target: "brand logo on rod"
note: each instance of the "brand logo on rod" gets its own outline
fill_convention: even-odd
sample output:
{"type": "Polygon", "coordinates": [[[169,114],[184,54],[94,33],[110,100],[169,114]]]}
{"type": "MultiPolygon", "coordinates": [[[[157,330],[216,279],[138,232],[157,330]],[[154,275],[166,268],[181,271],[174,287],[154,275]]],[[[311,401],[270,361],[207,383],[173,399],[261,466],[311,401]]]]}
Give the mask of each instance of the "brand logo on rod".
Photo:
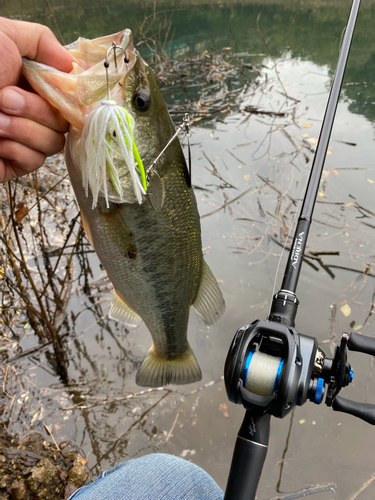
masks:
{"type": "Polygon", "coordinates": [[[299,259],[300,253],[302,249],[302,245],[304,232],[301,232],[295,242],[293,248],[291,256],[292,264],[292,266],[296,269],[297,264],[299,259]]]}

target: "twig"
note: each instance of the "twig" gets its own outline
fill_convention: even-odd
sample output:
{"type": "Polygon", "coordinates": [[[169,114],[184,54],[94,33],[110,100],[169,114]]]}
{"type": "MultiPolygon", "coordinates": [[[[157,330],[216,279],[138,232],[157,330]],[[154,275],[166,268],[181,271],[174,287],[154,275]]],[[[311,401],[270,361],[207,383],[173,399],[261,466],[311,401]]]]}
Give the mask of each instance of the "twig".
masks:
{"type": "Polygon", "coordinates": [[[262,13],[259,13],[257,19],[257,30],[259,33],[274,63],[274,66],[277,78],[287,98],[289,98],[289,95],[288,95],[284,86],[280,78],[277,68],[277,64],[275,59],[264,37],[260,28],[259,21],[261,14],[262,13]]]}
{"type": "Polygon", "coordinates": [[[353,496],[351,496],[349,500],[355,500],[361,492],[365,490],[374,480],[375,478],[375,474],[372,474],[371,476],[353,496]]]}
{"type": "Polygon", "coordinates": [[[300,490],[302,491],[272,498],[271,500],[296,500],[301,498],[305,498],[307,496],[315,495],[320,493],[329,491],[336,495],[336,485],[332,483],[326,485],[318,486],[314,486],[306,489],[300,490]]]}
{"type": "Polygon", "coordinates": [[[182,414],[182,409],[179,409],[177,412],[175,419],[169,432],[168,433],[166,439],[166,441],[167,443],[172,435],[173,431],[175,427],[180,414],[181,412],[182,414]]]}
{"type": "Polygon", "coordinates": [[[81,235],[81,232],[83,232],[82,226],[80,226],[76,239],[76,241],[70,254],[68,262],[66,267],[66,271],[61,287],[61,291],[58,298],[56,302],[56,306],[54,315],[53,320],[54,325],[56,320],[58,310],[61,302],[63,293],[68,276],[71,270],[71,264],[74,253],[78,242],[81,235]]]}
{"type": "Polygon", "coordinates": [[[23,268],[25,272],[35,296],[38,303],[43,320],[51,337],[56,357],[57,364],[60,376],[65,380],[67,380],[67,371],[64,352],[61,345],[61,341],[50,321],[39,293],[31,274],[26,261],[17,228],[17,224],[14,215],[14,200],[11,195],[11,191],[9,188],[9,201],[13,230],[17,243],[20,256],[23,262],[23,268]]]}
{"type": "MultiPolygon", "coordinates": [[[[164,387],[157,388],[152,388],[134,393],[127,395],[129,396],[115,397],[108,397],[101,401],[94,402],[90,404],[86,404],[80,403],[76,405],[69,407],[60,407],[61,410],[67,411],[77,409],[88,409],[96,406],[100,406],[105,405],[109,403],[126,401],[137,397],[146,394],[157,391],[162,391],[162,390],[166,391],[166,394],[173,392],[169,389],[164,387]]],[[[90,397],[86,398],[89,399],[90,397]]],[[[83,397],[85,396],[80,396],[83,397]]]]}
{"type": "Polygon", "coordinates": [[[3,393],[6,394],[11,400],[11,397],[7,392],[5,388],[5,385],[8,372],[8,367],[6,367],[6,369],[3,382],[3,393]]]}
{"type": "Polygon", "coordinates": [[[43,425],[44,425],[47,431],[51,437],[58,451],[61,451],[51,431],[47,425],[46,425],[44,421],[43,420],[43,425]]]}
{"type": "MultiPolygon", "coordinates": [[[[72,220],[68,234],[62,247],[58,257],[57,261],[53,270],[51,274],[50,275],[49,279],[44,288],[40,296],[43,297],[56,272],[61,258],[68,242],[73,231],[75,225],[77,221],[78,216],[72,220]]],[[[73,248],[77,247],[73,244],[73,248]]],[[[44,251],[46,254],[45,250],[44,251]]]]}
{"type": "Polygon", "coordinates": [[[236,189],[239,189],[237,188],[225,180],[223,178],[218,171],[217,167],[214,164],[203,150],[203,154],[205,157],[209,162],[213,168],[213,171],[210,170],[206,168],[209,172],[220,180],[225,184],[225,187],[228,187],[236,189]]]}
{"type": "Polygon", "coordinates": [[[288,192],[284,192],[284,193],[280,190],[270,181],[259,174],[257,173],[256,175],[265,183],[274,190],[278,193],[283,197],[285,196],[289,198],[293,203],[295,206],[296,204],[296,200],[291,197],[288,192]]]}
{"type": "Polygon", "coordinates": [[[21,353],[20,353],[13,357],[8,359],[6,362],[9,364],[22,357],[32,354],[41,350],[52,343],[52,341],[47,341],[49,342],[44,342],[41,344],[32,348],[26,350],[21,353]]]}
{"type": "Polygon", "coordinates": [[[233,199],[229,201],[224,203],[224,204],[212,211],[208,213],[201,216],[201,220],[202,219],[209,216],[214,214],[221,210],[232,203],[236,201],[245,195],[253,189],[255,192],[255,189],[251,187],[243,192],[239,195],[233,199]]]}

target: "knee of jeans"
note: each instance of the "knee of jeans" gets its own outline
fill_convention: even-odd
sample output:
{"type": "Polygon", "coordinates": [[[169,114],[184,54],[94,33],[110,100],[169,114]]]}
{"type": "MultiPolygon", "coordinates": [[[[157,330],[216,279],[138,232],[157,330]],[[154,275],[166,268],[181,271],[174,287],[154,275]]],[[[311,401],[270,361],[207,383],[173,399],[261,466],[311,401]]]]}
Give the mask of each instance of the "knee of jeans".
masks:
{"type": "MultiPolygon", "coordinates": [[[[80,499],[84,500],[91,498],[90,493],[101,490],[105,483],[105,491],[108,493],[120,489],[125,485],[129,484],[134,487],[134,483],[139,483],[139,491],[158,491],[158,488],[172,487],[174,491],[184,492],[184,489],[189,491],[193,488],[200,498],[208,499],[222,499],[222,493],[212,478],[202,469],[198,466],[182,458],[166,454],[156,453],[123,462],[109,470],[104,472],[92,483],[73,494],[70,500],[80,499]]],[[[156,495],[157,499],[161,497],[156,495]]]]}

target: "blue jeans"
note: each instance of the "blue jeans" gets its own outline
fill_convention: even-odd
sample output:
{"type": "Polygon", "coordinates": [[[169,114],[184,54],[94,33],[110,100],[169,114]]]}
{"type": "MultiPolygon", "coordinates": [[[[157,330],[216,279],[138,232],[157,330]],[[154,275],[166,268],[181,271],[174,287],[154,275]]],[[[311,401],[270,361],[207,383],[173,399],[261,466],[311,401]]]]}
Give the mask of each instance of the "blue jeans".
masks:
{"type": "Polygon", "coordinates": [[[223,500],[223,492],[209,475],[199,467],[181,458],[161,453],[147,455],[143,457],[126,461],[103,473],[92,483],[78,490],[70,496],[69,500],[223,500]]]}

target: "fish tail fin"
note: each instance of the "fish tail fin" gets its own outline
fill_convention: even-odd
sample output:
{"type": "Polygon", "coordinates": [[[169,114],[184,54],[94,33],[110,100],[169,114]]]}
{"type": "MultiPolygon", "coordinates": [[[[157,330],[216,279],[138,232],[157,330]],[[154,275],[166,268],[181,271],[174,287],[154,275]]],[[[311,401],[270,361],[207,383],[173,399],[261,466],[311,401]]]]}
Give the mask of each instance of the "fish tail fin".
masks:
{"type": "Polygon", "coordinates": [[[164,359],[156,353],[154,346],[152,346],[137,373],[136,378],[136,383],[141,386],[152,387],[160,387],[169,384],[177,384],[179,385],[191,383],[201,380],[202,376],[201,370],[193,352],[189,345],[184,355],[171,359],[164,359]]]}

